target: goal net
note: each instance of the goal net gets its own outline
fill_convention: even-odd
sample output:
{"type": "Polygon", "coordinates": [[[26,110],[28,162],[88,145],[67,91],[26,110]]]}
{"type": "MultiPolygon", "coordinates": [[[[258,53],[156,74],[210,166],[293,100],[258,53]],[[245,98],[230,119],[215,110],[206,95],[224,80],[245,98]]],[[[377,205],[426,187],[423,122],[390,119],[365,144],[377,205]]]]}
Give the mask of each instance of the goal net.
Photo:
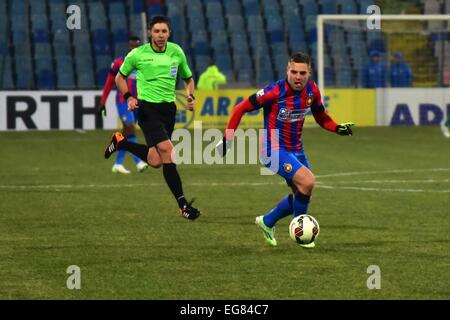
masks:
{"type": "MultiPolygon", "coordinates": [[[[317,62],[318,84],[324,96],[333,91],[333,95],[327,97],[333,106],[333,97],[339,94],[331,89],[349,88],[347,89],[375,88],[375,98],[367,96],[368,101],[357,103],[374,106],[376,115],[369,110],[360,110],[353,106],[353,117],[357,118],[365,112],[368,125],[395,126],[418,126],[440,125],[445,137],[450,137],[448,130],[450,123],[450,34],[450,15],[381,15],[376,16],[364,15],[319,15],[317,19],[317,62]]],[[[368,91],[354,90],[346,90],[355,96],[368,91]]],[[[349,106],[335,108],[343,112],[349,106]]]]}
{"type": "Polygon", "coordinates": [[[317,47],[317,53],[318,81],[321,88],[407,87],[448,87],[450,83],[450,15],[379,15],[380,19],[379,29],[372,27],[369,15],[319,15],[317,21],[318,38],[317,47]],[[384,78],[379,75],[380,69],[385,71],[384,78]],[[405,64],[411,72],[411,77],[407,74],[405,64]]]}

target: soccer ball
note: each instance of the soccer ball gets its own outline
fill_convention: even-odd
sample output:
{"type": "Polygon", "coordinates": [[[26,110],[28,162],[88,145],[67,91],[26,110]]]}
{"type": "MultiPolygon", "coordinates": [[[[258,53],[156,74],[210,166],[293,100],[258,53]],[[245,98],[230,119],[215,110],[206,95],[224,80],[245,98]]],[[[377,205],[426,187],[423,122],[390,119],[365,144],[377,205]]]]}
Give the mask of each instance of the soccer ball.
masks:
{"type": "Polygon", "coordinates": [[[306,215],[300,215],[294,218],[291,222],[289,227],[289,231],[291,239],[295,241],[299,244],[308,244],[314,241],[317,237],[319,235],[320,229],[319,225],[317,221],[314,217],[304,214],[306,215]]]}

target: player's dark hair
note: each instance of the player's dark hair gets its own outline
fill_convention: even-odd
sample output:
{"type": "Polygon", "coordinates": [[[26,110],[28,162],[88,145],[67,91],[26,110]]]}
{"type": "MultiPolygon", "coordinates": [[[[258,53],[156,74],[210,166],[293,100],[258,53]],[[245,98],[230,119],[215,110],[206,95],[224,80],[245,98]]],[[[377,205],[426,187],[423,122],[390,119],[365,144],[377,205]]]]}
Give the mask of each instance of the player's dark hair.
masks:
{"type": "Polygon", "coordinates": [[[139,42],[141,41],[140,38],[141,37],[135,36],[130,36],[129,38],[129,42],[134,41],[139,42]]]}
{"type": "Polygon", "coordinates": [[[289,62],[301,63],[305,63],[310,66],[311,64],[311,60],[310,56],[302,52],[296,52],[292,54],[289,59],[289,62]]]}
{"type": "Polygon", "coordinates": [[[168,18],[164,16],[156,15],[158,16],[154,16],[149,22],[148,25],[148,29],[151,30],[155,24],[160,23],[166,23],[169,28],[170,31],[170,22],[169,18],[168,18]]]}

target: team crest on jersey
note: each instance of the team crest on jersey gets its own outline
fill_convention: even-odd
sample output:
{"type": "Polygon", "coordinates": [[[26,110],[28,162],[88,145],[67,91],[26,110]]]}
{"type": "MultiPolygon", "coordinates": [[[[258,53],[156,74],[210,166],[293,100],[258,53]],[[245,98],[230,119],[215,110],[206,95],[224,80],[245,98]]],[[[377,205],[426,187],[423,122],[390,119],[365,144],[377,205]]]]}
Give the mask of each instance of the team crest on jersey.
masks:
{"type": "Polygon", "coordinates": [[[283,166],[284,170],[286,173],[290,173],[292,170],[292,165],[288,163],[284,163],[283,166]]]}
{"type": "Polygon", "coordinates": [[[306,104],[309,108],[311,106],[313,102],[313,98],[312,94],[309,94],[306,100],[306,104]]]}

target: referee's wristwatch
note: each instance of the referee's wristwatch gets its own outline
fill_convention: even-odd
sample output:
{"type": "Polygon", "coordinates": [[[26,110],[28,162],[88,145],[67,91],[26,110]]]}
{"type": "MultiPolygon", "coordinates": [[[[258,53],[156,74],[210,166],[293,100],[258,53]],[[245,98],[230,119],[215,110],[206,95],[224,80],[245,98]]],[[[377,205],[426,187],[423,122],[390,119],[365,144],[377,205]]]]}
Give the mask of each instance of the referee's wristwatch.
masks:
{"type": "Polygon", "coordinates": [[[195,96],[193,94],[189,94],[187,97],[188,98],[192,98],[190,99],[195,100],[195,96]]]}

